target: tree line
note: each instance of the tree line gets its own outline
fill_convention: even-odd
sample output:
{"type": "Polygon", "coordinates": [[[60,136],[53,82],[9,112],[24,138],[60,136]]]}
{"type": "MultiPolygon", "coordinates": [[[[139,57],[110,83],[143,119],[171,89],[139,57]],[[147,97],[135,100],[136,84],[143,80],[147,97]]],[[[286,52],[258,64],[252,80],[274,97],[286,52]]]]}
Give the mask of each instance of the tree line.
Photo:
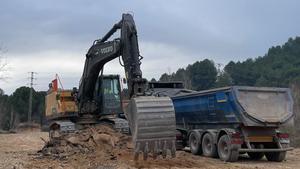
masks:
{"type": "Polygon", "coordinates": [[[257,86],[274,87],[288,87],[294,83],[300,82],[300,36],[295,38],[289,38],[285,44],[281,46],[272,46],[265,55],[252,59],[251,58],[241,62],[237,62],[231,61],[225,66],[223,70],[218,69],[215,63],[211,60],[206,59],[189,65],[185,68],[179,68],[177,71],[170,74],[165,73],[160,76],[159,81],[165,82],[168,81],[179,81],[183,82],[186,88],[197,90],[203,90],[218,87],[237,85],[257,86]]]}
{"type": "MultiPolygon", "coordinates": [[[[20,123],[24,123],[28,121],[29,102],[29,98],[30,88],[24,86],[17,89],[10,95],[6,95],[2,89],[0,89],[0,129],[4,130],[8,130],[13,129],[20,123]]],[[[33,88],[32,109],[32,121],[36,123],[39,123],[41,119],[41,115],[43,115],[45,104],[45,98],[46,92],[40,91],[35,91],[33,88]]]]}

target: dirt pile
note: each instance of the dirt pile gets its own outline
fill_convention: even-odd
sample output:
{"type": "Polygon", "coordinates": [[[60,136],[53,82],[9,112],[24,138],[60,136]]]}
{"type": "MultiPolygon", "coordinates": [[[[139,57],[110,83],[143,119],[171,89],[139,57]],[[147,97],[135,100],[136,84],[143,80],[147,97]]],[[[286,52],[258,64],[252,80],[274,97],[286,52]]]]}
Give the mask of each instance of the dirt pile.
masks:
{"type": "Polygon", "coordinates": [[[75,154],[86,154],[93,153],[97,151],[97,153],[101,153],[105,156],[111,158],[111,159],[116,158],[115,154],[117,154],[118,150],[125,149],[131,149],[130,137],[117,132],[109,126],[105,125],[99,125],[91,127],[87,127],[84,129],[77,131],[73,133],[67,133],[61,134],[52,139],[45,141],[45,145],[40,152],[44,156],[48,156],[61,159],[67,158],[75,154]]]}

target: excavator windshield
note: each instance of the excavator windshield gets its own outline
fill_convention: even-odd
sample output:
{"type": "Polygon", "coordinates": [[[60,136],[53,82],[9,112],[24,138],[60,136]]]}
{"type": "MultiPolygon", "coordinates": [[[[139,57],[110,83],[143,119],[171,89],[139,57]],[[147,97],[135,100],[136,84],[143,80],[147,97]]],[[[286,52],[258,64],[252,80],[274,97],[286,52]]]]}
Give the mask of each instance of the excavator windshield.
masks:
{"type": "Polygon", "coordinates": [[[99,114],[104,115],[118,115],[122,113],[123,113],[122,109],[120,93],[121,89],[120,85],[119,76],[117,75],[101,75],[103,76],[99,76],[95,90],[95,91],[94,95],[98,105],[102,105],[100,111],[99,109],[99,114]]]}
{"type": "Polygon", "coordinates": [[[119,84],[119,80],[117,79],[104,78],[102,82],[103,84],[103,93],[104,99],[103,97],[104,105],[107,108],[115,108],[120,107],[120,94],[119,89],[120,91],[119,84]]]}

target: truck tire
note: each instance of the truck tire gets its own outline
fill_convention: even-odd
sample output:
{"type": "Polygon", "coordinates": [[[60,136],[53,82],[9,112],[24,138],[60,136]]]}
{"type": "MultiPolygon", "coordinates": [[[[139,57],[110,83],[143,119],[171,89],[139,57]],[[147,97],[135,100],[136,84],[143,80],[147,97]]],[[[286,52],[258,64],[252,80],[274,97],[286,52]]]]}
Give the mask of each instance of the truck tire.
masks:
{"type": "Polygon", "coordinates": [[[211,157],[217,157],[218,153],[217,155],[217,147],[214,143],[213,136],[209,133],[205,133],[207,134],[204,134],[202,141],[202,151],[204,156],[211,157]]]}
{"type": "Polygon", "coordinates": [[[193,130],[189,136],[189,141],[190,149],[192,153],[192,154],[197,155],[198,155],[202,154],[202,150],[201,146],[200,137],[201,137],[199,133],[195,131],[194,132],[193,130]]]}
{"type": "Polygon", "coordinates": [[[264,154],[263,152],[249,152],[247,153],[250,158],[250,159],[255,160],[259,160],[263,158],[264,154]]]}
{"type": "Polygon", "coordinates": [[[265,153],[266,157],[268,161],[281,162],[285,159],[286,155],[286,152],[267,152],[269,153],[265,153]]]}
{"type": "Polygon", "coordinates": [[[221,160],[224,161],[229,162],[233,162],[238,160],[239,154],[238,150],[232,150],[231,147],[230,139],[228,135],[226,134],[222,136],[221,136],[219,140],[218,141],[218,154],[221,160]]]}
{"type": "MultiPolygon", "coordinates": [[[[265,155],[268,161],[281,162],[284,160],[285,160],[286,156],[286,151],[282,152],[266,152],[265,155]]],[[[289,144],[282,144],[283,149],[284,148],[288,148],[289,146],[289,144]]]]}

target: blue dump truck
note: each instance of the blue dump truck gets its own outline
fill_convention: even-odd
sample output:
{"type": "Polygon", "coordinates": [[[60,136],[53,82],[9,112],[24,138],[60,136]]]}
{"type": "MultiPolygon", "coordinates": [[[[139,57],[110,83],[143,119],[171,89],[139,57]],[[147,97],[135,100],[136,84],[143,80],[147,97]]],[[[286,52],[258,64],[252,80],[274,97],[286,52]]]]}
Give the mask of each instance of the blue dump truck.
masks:
{"type": "Polygon", "coordinates": [[[149,85],[157,95],[166,95],[172,98],[176,114],[177,136],[177,148],[189,147],[192,153],[209,157],[219,157],[221,160],[231,162],[238,160],[239,155],[247,153],[251,159],[259,160],[265,156],[267,160],[280,162],[285,160],[286,152],[293,149],[289,145],[289,134],[278,131],[280,126],[290,120],[293,116],[293,102],[290,90],[286,88],[251,87],[239,86],[235,86],[197,92],[184,89],[181,85],[174,85],[166,83],[162,84],[153,82],[149,85]]]}

